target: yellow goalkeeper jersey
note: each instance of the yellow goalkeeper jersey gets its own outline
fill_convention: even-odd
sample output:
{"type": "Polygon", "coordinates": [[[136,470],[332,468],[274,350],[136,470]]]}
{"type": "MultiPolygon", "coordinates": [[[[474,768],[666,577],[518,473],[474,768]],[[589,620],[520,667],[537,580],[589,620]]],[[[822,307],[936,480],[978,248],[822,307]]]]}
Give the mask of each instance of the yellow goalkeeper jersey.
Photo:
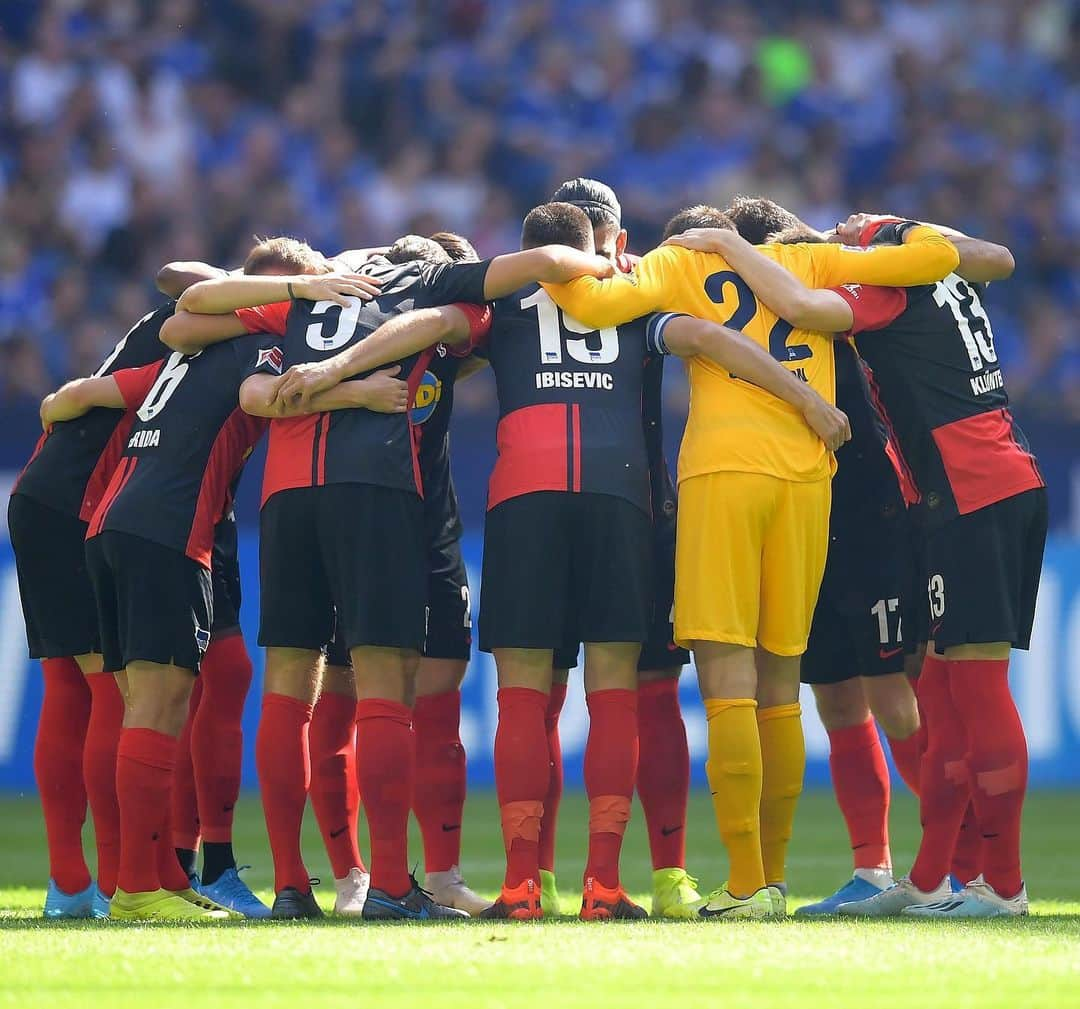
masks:
{"type": "MultiPolygon", "coordinates": [[[[544,285],[555,302],[577,321],[596,329],[615,326],[656,311],[677,312],[720,323],[745,333],[806,381],[830,403],[836,402],[832,335],[795,329],[757,301],[751,290],[720,255],[664,245],[643,256],[634,273],[601,280],[585,276],[563,285],[544,285]]],[[[689,360],[690,409],[678,464],[678,481],[711,472],[732,471],[763,473],[803,483],[829,476],[835,465],[830,453],[794,408],[703,357],[689,360]]],[[[860,249],[836,244],[768,245],[758,250],[781,264],[813,289],[852,283],[909,286],[938,282],[959,264],[955,247],[935,230],[922,226],[908,231],[904,245],[860,249]]]]}

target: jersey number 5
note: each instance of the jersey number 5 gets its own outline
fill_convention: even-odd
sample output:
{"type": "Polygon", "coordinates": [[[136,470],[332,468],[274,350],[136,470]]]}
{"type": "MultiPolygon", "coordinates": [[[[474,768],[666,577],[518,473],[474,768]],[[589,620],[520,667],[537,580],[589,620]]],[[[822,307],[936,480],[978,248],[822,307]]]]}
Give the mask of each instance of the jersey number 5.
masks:
{"type": "Polygon", "coordinates": [[[538,317],[540,364],[558,365],[563,363],[563,343],[569,356],[582,364],[604,365],[611,364],[619,357],[618,328],[608,327],[598,330],[591,330],[559,309],[544,289],[540,288],[532,295],[520,301],[521,309],[537,308],[538,317]],[[588,347],[587,336],[597,332],[599,336],[599,348],[588,347]],[[580,338],[564,337],[564,332],[581,334],[580,338]]]}

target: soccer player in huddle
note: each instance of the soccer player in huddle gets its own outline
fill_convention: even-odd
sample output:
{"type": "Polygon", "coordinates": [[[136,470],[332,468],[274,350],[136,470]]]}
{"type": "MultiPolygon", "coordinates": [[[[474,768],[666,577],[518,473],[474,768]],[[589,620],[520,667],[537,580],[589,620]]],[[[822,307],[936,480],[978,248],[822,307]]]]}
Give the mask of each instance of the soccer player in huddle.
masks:
{"type": "MultiPolygon", "coordinates": [[[[990,323],[979,295],[983,284],[1010,276],[1014,263],[1007,249],[948,231],[960,254],[959,266],[938,283],[909,289],[857,287],[810,292],[796,279],[749,255],[739,265],[762,299],[806,324],[855,335],[859,352],[871,368],[880,398],[915,480],[928,601],[929,645],[917,689],[928,736],[920,774],[920,808],[924,834],[911,874],[880,893],[840,905],[841,914],[877,916],[984,917],[1026,915],[1029,904],[1020,866],[1020,823],[1026,784],[1027,748],[1022,726],[1008,687],[1009,649],[1029,647],[1047,525],[1046,491],[1041,472],[1010,412],[990,323]],[[969,801],[983,839],[982,872],[958,893],[950,893],[949,868],[969,801]]],[[[899,241],[919,226],[914,222],[856,215],[837,230],[841,240],[866,246],[899,241]]]]}
{"type": "MultiPolygon", "coordinates": [[[[921,751],[918,708],[904,664],[919,647],[918,602],[924,594],[916,584],[907,512],[911,486],[907,469],[877,408],[863,367],[850,341],[835,344],[837,405],[849,416],[853,439],[838,450],[830,523],[828,558],[801,670],[801,681],[812,686],[818,711],[829,736],[833,788],[848,830],[854,861],[853,877],[824,901],[799,908],[798,915],[832,914],[840,903],[871,895],[893,883],[888,828],[890,779],[877,728],[882,726],[900,774],[917,795],[921,751]]],[[[797,217],[768,199],[738,196],[727,210],[741,237],[752,245],[826,241],[797,217]]]]}
{"type": "MultiPolygon", "coordinates": [[[[662,420],[663,356],[651,355],[646,359],[642,384],[642,412],[649,466],[653,548],[654,587],[650,631],[638,660],[637,712],[639,753],[635,785],[646,818],[653,871],[653,917],[694,917],[700,897],[685,867],[686,821],[690,774],[688,744],[678,698],[678,683],[682,668],[689,660],[688,652],[674,644],[670,613],[673,600],[676,494],[664,454],[662,420]]],[[[562,788],[561,750],[557,722],[565,698],[568,669],[576,664],[580,642],[575,641],[555,651],[555,673],[545,719],[552,769],[540,832],[540,874],[543,905],[554,912],[559,905],[553,870],[558,804],[562,788]]],[[[565,202],[582,209],[592,225],[596,253],[612,261],[621,272],[629,272],[637,258],[627,254],[628,234],[621,224],[621,207],[614,190],[599,180],[580,178],[565,182],[553,193],[552,202],[565,202]]]]}
{"type": "MultiPolygon", "coordinates": [[[[697,356],[690,361],[691,409],[680,455],[675,614],[676,641],[693,647],[709,725],[708,771],[718,825],[729,854],[730,880],[713,891],[700,913],[705,917],[766,917],[785,913],[785,859],[805,762],[798,695],[800,654],[805,650],[827,553],[833,451],[848,431],[828,444],[803,425],[797,411],[764,395],[742,375],[697,356]]],[[[797,330],[757,301],[743,280],[721,257],[667,244],[643,257],[632,278],[582,279],[548,290],[558,305],[589,327],[612,326],[649,312],[688,313],[743,331],[803,380],[805,391],[835,401],[832,337],[810,330],[797,330]]],[[[930,282],[956,266],[956,251],[932,229],[921,229],[906,247],[859,254],[836,246],[773,246],[768,253],[815,285],[887,278],[894,283],[930,282]]]]}
{"type": "MultiPolygon", "coordinates": [[[[575,634],[586,641],[586,685],[591,717],[585,764],[590,807],[589,851],[581,913],[582,919],[637,918],[645,913],[627,898],[619,882],[619,854],[633,788],[636,741],[636,660],[651,623],[651,546],[648,460],[641,409],[643,363],[654,340],[685,355],[708,355],[806,411],[807,422],[837,433],[847,422],[758,346],[729,330],[696,319],[660,317],[593,332],[558,310],[534,282],[495,302],[483,349],[495,371],[500,406],[499,457],[489,485],[489,510],[485,533],[485,589],[481,604],[481,646],[495,651],[500,680],[496,773],[508,868],[500,899],[484,916],[520,920],[540,917],[539,836],[550,772],[545,724],[554,650],[575,634]]],[[[460,346],[477,338],[459,306],[401,316],[325,365],[319,365],[320,378],[344,378],[436,344],[460,346]]],[[[591,252],[594,234],[588,218],[576,207],[555,202],[532,210],[523,224],[524,248],[560,241],[591,252]]],[[[294,387],[287,375],[280,390],[288,398],[294,387]]]]}
{"type": "MultiPolygon", "coordinates": [[[[414,671],[424,642],[428,570],[417,440],[406,417],[383,418],[362,409],[315,415],[303,424],[272,423],[262,508],[263,605],[260,640],[267,648],[267,691],[260,730],[261,780],[276,869],[277,909],[282,916],[315,916],[318,912],[299,850],[299,829],[306,794],[304,741],[317,686],[320,647],[333,632],[334,611],[357,677],[358,778],[371,836],[371,882],[362,913],[367,919],[457,917],[463,912],[436,903],[412,880],[407,864],[406,829],[415,777],[411,703],[414,671]],[[306,573],[305,585],[296,583],[297,570],[306,573]]],[[[378,325],[411,308],[459,301],[478,305],[533,280],[610,272],[608,263],[568,250],[537,250],[478,263],[424,263],[407,253],[410,245],[427,241],[413,238],[399,243],[410,262],[377,264],[381,291],[369,306],[360,303],[346,285],[336,297],[312,301],[291,300],[292,282],[262,282],[248,278],[215,281],[188,291],[180,307],[223,314],[245,306],[262,309],[245,320],[202,320],[186,316],[183,326],[215,326],[221,339],[255,325],[283,335],[289,363],[317,365],[338,351],[363,342],[378,325]]],[[[436,350],[398,359],[412,399],[436,350]]],[[[273,409],[266,401],[246,405],[269,416],[273,409]]]]}

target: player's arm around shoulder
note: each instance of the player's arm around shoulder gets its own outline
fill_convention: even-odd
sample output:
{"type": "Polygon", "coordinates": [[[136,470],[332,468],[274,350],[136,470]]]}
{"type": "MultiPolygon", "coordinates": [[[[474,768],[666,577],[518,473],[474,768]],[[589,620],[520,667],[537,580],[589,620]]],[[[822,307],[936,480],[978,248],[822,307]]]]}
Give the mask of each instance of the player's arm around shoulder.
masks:
{"type": "Polygon", "coordinates": [[[847,224],[838,226],[837,237],[850,244],[829,243],[807,246],[811,261],[814,287],[829,287],[847,283],[857,283],[885,286],[914,286],[936,283],[958,268],[961,256],[953,243],[936,229],[919,222],[854,214],[847,224]],[[859,218],[868,219],[861,227],[850,223],[859,218]]]}
{"type": "Polygon", "coordinates": [[[652,317],[648,327],[648,344],[651,351],[662,353],[671,353],[684,358],[705,357],[744,380],[752,383],[798,410],[807,424],[822,440],[830,451],[835,451],[851,437],[850,423],[845,413],[823,399],[816,391],[777,361],[759,345],[742,334],[725,326],[689,316],[669,314],[652,317]]]}
{"type": "Polygon", "coordinates": [[[281,409],[307,411],[313,396],[326,392],[351,377],[409,357],[439,343],[455,349],[464,349],[490,326],[490,310],[485,306],[447,305],[434,308],[418,309],[395,316],[385,322],[365,338],[326,360],[293,366],[282,377],[275,391],[275,400],[282,404],[281,409]]]}
{"type": "Polygon", "coordinates": [[[45,396],[41,403],[39,411],[43,429],[48,430],[54,423],[77,419],[96,407],[123,409],[127,405],[116,377],[110,376],[80,378],[70,381],[55,391],[45,396]]]}
{"type": "Polygon", "coordinates": [[[263,374],[250,375],[240,386],[239,399],[241,409],[249,415],[271,419],[292,417],[345,409],[365,409],[381,413],[405,413],[408,408],[408,384],[399,379],[400,365],[376,372],[364,379],[340,383],[324,391],[315,392],[302,403],[297,399],[278,398],[277,393],[281,378],[263,374]]]}

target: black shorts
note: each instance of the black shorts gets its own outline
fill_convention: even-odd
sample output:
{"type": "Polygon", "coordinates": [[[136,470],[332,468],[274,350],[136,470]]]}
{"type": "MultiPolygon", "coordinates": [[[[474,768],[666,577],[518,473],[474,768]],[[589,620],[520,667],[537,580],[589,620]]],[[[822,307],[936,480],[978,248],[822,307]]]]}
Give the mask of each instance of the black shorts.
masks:
{"type": "Polygon", "coordinates": [[[108,529],[87,541],[86,554],[96,599],[105,670],[118,671],[134,661],[146,661],[198,671],[201,658],[209,643],[213,616],[213,593],[211,572],[179,551],[137,536],[108,529]]]}
{"type": "Polygon", "coordinates": [[[648,636],[652,614],[652,561],[650,516],[622,498],[601,494],[553,492],[535,492],[506,500],[487,513],[485,528],[482,595],[480,613],[480,648],[485,651],[501,648],[559,648],[570,641],[603,642],[644,642],[648,636]]]}
{"type": "Polygon", "coordinates": [[[85,543],[87,525],[77,517],[49,507],[25,495],[16,493],[10,497],[8,507],[8,528],[16,562],[17,576],[31,658],[59,658],[100,652],[97,610],[86,562],[85,543]]]}
{"type": "Polygon", "coordinates": [[[421,650],[423,646],[427,589],[427,558],[421,497],[408,491],[358,483],[344,483],[279,491],[266,502],[261,512],[260,561],[261,605],[259,645],[318,650],[335,637],[348,649],[363,645],[421,650]]]}
{"type": "Polygon", "coordinates": [[[472,636],[472,620],[468,578],[461,550],[460,536],[443,537],[430,545],[428,555],[428,612],[426,642],[423,655],[430,658],[468,660],[471,654],[472,636]]]}
{"type": "MultiPolygon", "coordinates": [[[[652,525],[654,592],[651,623],[647,639],[643,645],[638,664],[639,671],[665,670],[684,666],[690,662],[689,652],[675,644],[671,618],[674,598],[676,515],[673,497],[660,515],[655,516],[652,525]]],[[[553,669],[570,669],[577,665],[580,648],[580,641],[565,643],[554,651],[553,669]]]]}
{"type": "Polygon", "coordinates": [[[808,641],[801,665],[801,682],[818,685],[840,683],[858,676],[872,677],[902,672],[909,649],[908,615],[912,581],[910,524],[906,510],[897,505],[871,517],[842,517],[831,532],[829,554],[808,641]]]}
{"type": "Polygon", "coordinates": [[[1038,487],[950,521],[926,534],[927,597],[929,602],[930,636],[939,650],[964,644],[1008,642],[1015,648],[1026,650],[1030,642],[1048,524],[1048,508],[1046,490],[1038,487]]]}
{"type": "Polygon", "coordinates": [[[239,627],[242,592],[238,552],[238,538],[236,522],[232,519],[224,519],[215,526],[212,554],[213,617],[212,634],[217,634],[239,627]]]}

